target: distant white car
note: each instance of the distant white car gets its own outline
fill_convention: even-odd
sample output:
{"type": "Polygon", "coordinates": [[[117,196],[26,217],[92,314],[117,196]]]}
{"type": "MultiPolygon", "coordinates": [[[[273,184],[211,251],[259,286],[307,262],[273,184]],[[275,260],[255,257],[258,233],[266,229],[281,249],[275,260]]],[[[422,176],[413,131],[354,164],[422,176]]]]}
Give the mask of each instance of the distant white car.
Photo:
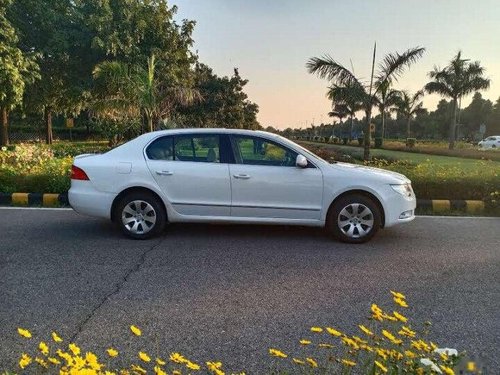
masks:
{"type": "Polygon", "coordinates": [[[500,136],[490,136],[485,139],[479,142],[478,145],[481,148],[500,148],[500,136]]]}
{"type": "Polygon", "coordinates": [[[147,133],[104,154],[76,156],[72,169],[69,201],[74,210],[82,214],[110,219],[117,224],[126,235],[138,239],[144,239],[160,233],[168,222],[193,222],[303,225],[326,227],[334,236],[344,242],[357,243],[365,242],[374,236],[378,229],[413,220],[416,200],[409,180],[403,175],[385,170],[344,163],[329,163],[300,146],[280,136],[260,131],[213,129],[177,129],[147,133]]]}

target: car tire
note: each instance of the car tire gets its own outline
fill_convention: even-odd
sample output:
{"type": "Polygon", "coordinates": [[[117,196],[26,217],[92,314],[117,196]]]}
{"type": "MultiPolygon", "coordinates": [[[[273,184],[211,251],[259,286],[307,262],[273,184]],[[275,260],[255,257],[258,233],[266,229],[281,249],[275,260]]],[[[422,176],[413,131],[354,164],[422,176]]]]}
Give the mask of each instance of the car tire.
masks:
{"type": "Polygon", "coordinates": [[[346,243],[363,243],[368,241],[377,233],[381,226],[381,214],[379,206],[373,199],[361,194],[352,194],[339,198],[330,209],[328,214],[326,228],[336,239],[346,243]]]}
{"type": "Polygon", "coordinates": [[[153,194],[145,192],[133,192],[123,197],[116,206],[116,210],[114,215],[116,223],[124,234],[130,238],[142,240],[151,238],[157,235],[163,231],[167,221],[167,217],[163,203],[153,194]]]}

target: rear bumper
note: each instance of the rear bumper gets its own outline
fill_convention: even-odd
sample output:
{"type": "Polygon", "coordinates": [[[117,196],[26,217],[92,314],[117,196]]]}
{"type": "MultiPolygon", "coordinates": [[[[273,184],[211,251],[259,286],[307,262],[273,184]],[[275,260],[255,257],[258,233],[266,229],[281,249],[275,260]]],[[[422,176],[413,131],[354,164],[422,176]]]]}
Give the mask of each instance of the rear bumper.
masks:
{"type": "Polygon", "coordinates": [[[111,215],[111,207],[116,194],[102,192],[95,189],[90,181],[84,181],[72,180],[70,189],[68,193],[68,200],[71,207],[78,213],[90,216],[110,219],[111,215]]]}

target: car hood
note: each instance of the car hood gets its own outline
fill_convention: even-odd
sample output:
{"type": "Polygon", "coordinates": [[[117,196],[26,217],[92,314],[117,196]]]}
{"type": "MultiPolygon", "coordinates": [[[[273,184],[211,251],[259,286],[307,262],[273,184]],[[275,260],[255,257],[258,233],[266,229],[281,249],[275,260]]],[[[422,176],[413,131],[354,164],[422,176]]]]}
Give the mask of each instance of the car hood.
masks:
{"type": "Polygon", "coordinates": [[[330,166],[337,170],[344,171],[349,174],[358,175],[360,177],[371,178],[383,182],[395,184],[410,183],[410,181],[407,177],[402,174],[395,172],[379,168],[365,166],[347,163],[338,162],[330,166]]]}

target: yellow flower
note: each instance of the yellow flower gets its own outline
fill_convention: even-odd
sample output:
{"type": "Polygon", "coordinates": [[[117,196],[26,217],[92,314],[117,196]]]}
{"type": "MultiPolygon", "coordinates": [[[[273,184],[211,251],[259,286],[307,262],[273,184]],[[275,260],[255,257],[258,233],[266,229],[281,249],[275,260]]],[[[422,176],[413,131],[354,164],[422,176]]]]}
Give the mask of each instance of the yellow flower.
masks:
{"type": "Polygon", "coordinates": [[[407,327],[406,326],[402,326],[402,328],[398,333],[401,335],[409,337],[415,337],[416,333],[417,332],[413,331],[407,327]]]}
{"type": "Polygon", "coordinates": [[[173,370],[172,375],[182,375],[181,371],[179,370],[173,370]]]}
{"type": "Polygon", "coordinates": [[[56,358],[52,357],[48,357],[48,361],[51,363],[55,365],[59,365],[61,362],[56,358]]]}
{"type": "Polygon", "coordinates": [[[416,358],[416,354],[409,350],[405,350],[404,354],[409,358],[416,358]]]}
{"type": "Polygon", "coordinates": [[[378,367],[379,367],[380,370],[382,370],[382,372],[386,373],[388,371],[386,367],[381,363],[377,361],[374,361],[375,365],[378,367]]]}
{"type": "Polygon", "coordinates": [[[140,351],[138,354],[139,358],[143,361],[146,362],[150,362],[151,360],[151,359],[148,355],[147,353],[143,352],[140,351]]]}
{"type": "Polygon", "coordinates": [[[160,366],[156,366],[155,365],[154,370],[155,375],[167,375],[167,374],[160,366]]]}
{"type": "Polygon", "coordinates": [[[76,356],[78,356],[79,355],[81,351],[79,347],[75,344],[74,343],[70,343],[68,346],[69,350],[76,356]]]}
{"type": "Polygon", "coordinates": [[[335,329],[330,327],[326,327],[327,332],[332,335],[337,337],[342,335],[343,334],[339,331],[335,329]]]}
{"type": "Polygon", "coordinates": [[[346,359],[342,359],[341,362],[345,365],[351,367],[355,366],[357,364],[354,362],[346,359]]]}
{"type": "Polygon", "coordinates": [[[27,330],[22,328],[18,328],[17,330],[19,335],[21,335],[23,337],[27,338],[31,338],[32,336],[32,335],[29,330],[27,330]]]}
{"type": "Polygon", "coordinates": [[[400,321],[404,323],[406,323],[407,322],[407,318],[404,316],[395,311],[393,313],[396,318],[400,321]]]}
{"type": "Polygon", "coordinates": [[[373,336],[373,332],[368,329],[368,328],[363,325],[359,325],[360,330],[364,332],[365,334],[369,336],[373,336]]]}
{"type": "Polygon", "coordinates": [[[186,364],[186,366],[188,369],[195,370],[200,370],[200,366],[197,364],[190,361],[189,360],[186,364]]]}
{"type": "Polygon", "coordinates": [[[132,326],[131,324],[130,329],[134,335],[139,336],[143,335],[142,334],[141,330],[137,327],[133,325],[132,326]]]}
{"type": "Polygon", "coordinates": [[[395,298],[402,299],[406,299],[405,295],[404,295],[401,293],[393,291],[390,291],[391,293],[394,297],[395,298]]]}
{"type": "Polygon", "coordinates": [[[24,353],[23,352],[19,361],[19,365],[21,369],[25,369],[32,361],[31,357],[24,353]]]}
{"type": "Polygon", "coordinates": [[[99,364],[97,356],[95,354],[91,352],[87,352],[85,356],[85,360],[87,363],[91,368],[92,369],[97,371],[101,370],[101,369],[103,365],[99,364]]]}
{"type": "Polygon", "coordinates": [[[393,299],[395,303],[402,307],[408,307],[408,305],[404,299],[402,299],[394,297],[394,299],[393,299]]]}
{"type": "Polygon", "coordinates": [[[312,358],[307,357],[306,360],[308,364],[309,364],[311,368],[317,368],[318,366],[317,362],[312,358]]]}
{"type": "Polygon", "coordinates": [[[206,362],[207,368],[211,371],[219,370],[222,367],[222,363],[220,362],[206,362]]]}
{"type": "Polygon", "coordinates": [[[169,358],[172,362],[181,364],[183,363],[187,363],[187,362],[186,358],[181,355],[180,353],[176,352],[173,353],[172,352],[169,358]]]}
{"type": "Polygon", "coordinates": [[[476,366],[475,362],[472,361],[468,361],[470,362],[467,362],[467,371],[474,372],[476,371],[476,366]]]}
{"type": "Polygon", "coordinates": [[[392,343],[397,344],[401,344],[402,342],[402,340],[398,339],[388,331],[386,330],[382,330],[382,334],[392,342],[392,343]]]}
{"type": "Polygon", "coordinates": [[[304,361],[296,358],[292,358],[292,361],[296,364],[300,365],[304,365],[305,363],[304,361]]]}
{"type": "Polygon", "coordinates": [[[131,367],[132,371],[137,372],[135,373],[145,374],[148,372],[145,369],[138,365],[132,364],[131,367]]]}
{"type": "Polygon", "coordinates": [[[345,345],[349,346],[354,349],[357,350],[359,349],[359,345],[356,342],[356,341],[348,337],[344,337],[343,336],[342,341],[345,345]]]}
{"type": "Polygon", "coordinates": [[[307,345],[311,344],[311,341],[303,339],[298,342],[302,345],[307,345]]]}
{"type": "Polygon", "coordinates": [[[106,350],[107,353],[109,357],[113,357],[111,358],[118,356],[119,352],[115,349],[114,348],[110,348],[106,350]]]}
{"type": "Polygon", "coordinates": [[[60,338],[56,332],[52,332],[52,338],[54,342],[58,343],[63,341],[62,338],[60,338]]]}
{"type": "Polygon", "coordinates": [[[38,347],[41,353],[46,356],[49,354],[49,349],[48,345],[44,342],[42,342],[44,341],[40,342],[38,347]]]}
{"type": "Polygon", "coordinates": [[[320,327],[311,327],[311,329],[310,329],[312,332],[319,333],[323,332],[323,329],[320,327]]]}
{"type": "Polygon", "coordinates": [[[166,363],[165,361],[160,358],[156,358],[156,363],[161,366],[165,365],[166,363]]]}
{"type": "Polygon", "coordinates": [[[270,350],[269,348],[269,353],[272,357],[273,356],[281,358],[286,358],[287,356],[286,354],[281,351],[277,349],[271,348],[270,350]]]}
{"type": "Polygon", "coordinates": [[[455,375],[454,370],[449,367],[441,365],[440,367],[446,375],[455,375]]]}
{"type": "Polygon", "coordinates": [[[35,360],[35,362],[39,364],[40,366],[44,368],[48,368],[49,366],[49,364],[44,360],[42,358],[36,357],[35,360]]]}
{"type": "Polygon", "coordinates": [[[334,347],[333,345],[325,343],[321,343],[317,345],[319,346],[317,347],[323,348],[327,348],[329,349],[334,347]]]}

